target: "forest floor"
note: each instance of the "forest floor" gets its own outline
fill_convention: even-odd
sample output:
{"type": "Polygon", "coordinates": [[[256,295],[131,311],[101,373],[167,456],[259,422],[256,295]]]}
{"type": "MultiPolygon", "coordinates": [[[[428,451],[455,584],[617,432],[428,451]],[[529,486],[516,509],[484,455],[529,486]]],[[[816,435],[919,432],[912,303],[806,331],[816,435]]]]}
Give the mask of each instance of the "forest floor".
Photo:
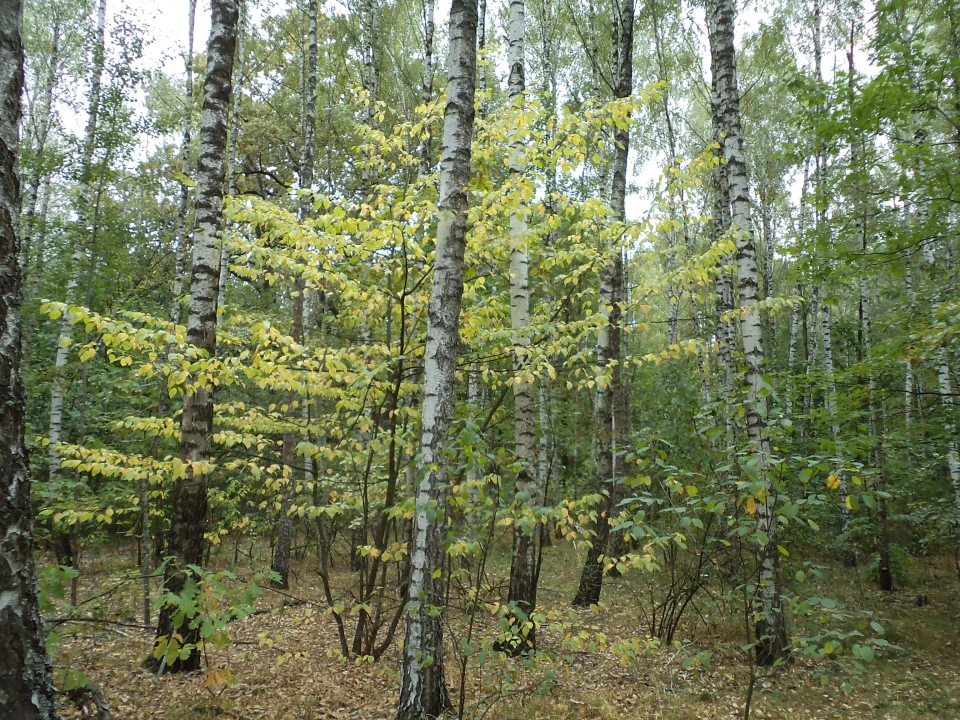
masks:
{"type": "MultiPolygon", "coordinates": [[[[263,612],[229,624],[230,645],[208,653],[206,672],[158,677],[142,665],[152,648],[152,632],[135,626],[136,582],[127,583],[110,594],[107,611],[95,615],[126,624],[75,623],[57,627],[63,638],[55,652],[55,666],[81,671],[104,690],[117,720],[156,718],[160,720],[255,719],[391,719],[398,689],[398,653],[396,641],[379,663],[341,661],[335,621],[325,611],[321,583],[309,559],[295,565],[289,593],[310,602],[278,609],[277,596],[265,590],[258,603],[263,612]]],[[[637,661],[625,664],[608,645],[633,637],[646,644],[643,595],[650,576],[632,575],[606,581],[602,607],[580,615],[585,632],[606,634],[606,648],[562,650],[557,632],[541,628],[538,644],[546,656],[532,668],[498,655],[479,669],[475,658],[467,671],[464,717],[476,720],[548,719],[724,720],[742,717],[750,670],[742,652],[743,632],[736,603],[716,593],[687,615],[677,634],[681,649],[669,644],[640,653],[637,661]],[[712,650],[711,666],[680,670],[681,658],[712,650]]],[[[960,718],[960,587],[948,563],[927,559],[911,568],[912,581],[902,590],[882,594],[851,569],[838,568],[804,585],[805,594],[831,596],[850,612],[850,623],[879,622],[895,648],[884,650],[860,674],[852,675],[823,661],[798,660],[755,683],[752,718],[910,720],[960,718]],[[928,604],[916,607],[916,597],[924,595],[928,604]]],[[[571,547],[547,548],[541,579],[540,607],[567,616],[581,561],[571,547]]],[[[130,560],[108,552],[88,562],[80,586],[80,600],[108,592],[119,565],[130,560]]],[[[445,671],[455,707],[459,702],[460,663],[451,651],[445,671]]],[[[493,558],[492,577],[507,573],[507,557],[493,558]]],[[[462,618],[453,618],[451,631],[463,631],[462,618]]],[[[95,604],[90,603],[72,612],[76,617],[95,604]]],[[[489,631],[489,614],[478,629],[489,631]]],[[[65,706],[65,718],[76,717],[65,706]]]]}

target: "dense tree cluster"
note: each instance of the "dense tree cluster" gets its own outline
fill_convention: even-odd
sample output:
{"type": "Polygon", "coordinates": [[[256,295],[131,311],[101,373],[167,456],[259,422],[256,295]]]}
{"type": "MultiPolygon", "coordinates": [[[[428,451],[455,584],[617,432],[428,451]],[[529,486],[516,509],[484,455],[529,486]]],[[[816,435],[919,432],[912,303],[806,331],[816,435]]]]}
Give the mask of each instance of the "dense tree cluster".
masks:
{"type": "MultiPolygon", "coordinates": [[[[0,680],[0,716],[55,718],[55,691],[44,642],[35,563],[71,585],[63,600],[75,606],[87,559],[114,547],[135,547],[141,621],[157,628],[152,666],[157,673],[200,669],[229,621],[252,611],[250,587],[294,591],[297,562],[317,570],[344,657],[378,660],[401,643],[398,718],[436,717],[464,702],[466,667],[487,652],[537,659],[548,618],[537,602],[544,556],[572,546],[583,564],[572,606],[596,607],[610,578],[670,578],[651,591],[648,635],[671,642],[686,613],[713,587],[732,594],[745,619],[743,657],[752,667],[779,667],[801,652],[868,662],[883,643],[832,625],[827,601],[808,598],[803,580],[820,562],[850,568],[888,592],[903,582],[904,558],[915,553],[960,558],[960,464],[955,409],[960,321],[954,254],[960,223],[960,2],[804,0],[740,7],[733,0],[584,2],[455,0],[441,23],[434,0],[296,1],[218,0],[182,2],[182,69],[152,67],[154,19],[104,0],[0,2],[0,407],[0,680]],[[272,558],[256,578],[214,573],[249,541],[267,544],[272,558]],[[502,587],[487,581],[488,560],[501,552],[510,566],[502,587]],[[473,628],[477,609],[497,616],[496,630],[473,628]],[[815,611],[826,630],[805,631],[815,611]],[[202,48],[194,26],[210,29],[202,48]]],[[[573,619],[557,631],[574,639],[583,631],[573,619]]]]}

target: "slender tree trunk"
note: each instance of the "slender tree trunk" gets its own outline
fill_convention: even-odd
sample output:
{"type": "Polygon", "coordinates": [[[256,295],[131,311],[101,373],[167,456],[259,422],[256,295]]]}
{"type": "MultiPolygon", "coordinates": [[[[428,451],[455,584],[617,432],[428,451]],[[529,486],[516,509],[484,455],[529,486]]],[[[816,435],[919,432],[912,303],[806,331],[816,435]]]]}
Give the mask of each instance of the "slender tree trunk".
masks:
{"type": "MultiPolygon", "coordinates": [[[[92,164],[99,118],[105,51],[106,0],[100,0],[97,12],[97,31],[94,45],[87,121],[81,153],[80,172],[80,188],[75,209],[77,220],[74,226],[73,249],[64,302],[69,306],[75,302],[75,296],[81,270],[85,243],[82,238],[90,233],[93,226],[92,214],[94,206],[93,171],[92,164]]],[[[61,463],[60,444],[62,440],[63,410],[67,387],[65,368],[69,358],[72,341],[72,321],[71,314],[68,309],[61,317],[53,380],[51,384],[51,400],[48,437],[49,441],[48,460],[49,478],[52,485],[60,480],[61,463]]],[[[54,543],[64,551],[58,553],[58,562],[63,565],[76,566],[78,549],[73,542],[67,540],[54,543]]]]}
{"type": "MultiPolygon", "coordinates": [[[[795,301],[792,306],[788,345],[787,374],[784,393],[785,397],[785,417],[792,420],[793,408],[793,378],[797,355],[798,339],[800,331],[800,320],[802,308],[800,302],[795,301]]],[[[802,285],[798,282],[794,288],[794,294],[802,298],[802,285]]]]}
{"type": "MultiPolygon", "coordinates": [[[[857,242],[864,261],[859,280],[859,300],[861,359],[869,365],[872,346],[872,319],[870,309],[870,292],[868,286],[865,261],[870,248],[870,237],[867,226],[867,209],[861,176],[866,170],[863,154],[863,140],[861,136],[853,136],[850,142],[850,169],[853,176],[853,197],[854,225],[857,242]]],[[[872,369],[868,369],[868,412],[870,420],[871,446],[874,464],[874,484],[877,491],[877,535],[879,562],[878,569],[878,584],[883,591],[893,591],[893,585],[889,541],[889,533],[886,500],[880,493],[885,492],[885,474],[880,402],[877,398],[877,379],[872,369]]],[[[854,44],[857,20],[851,25],[850,47],[848,53],[848,84],[850,101],[853,101],[855,90],[854,44]]]]}
{"type": "Polygon", "coordinates": [[[444,676],[442,607],[447,564],[444,543],[449,479],[446,454],[455,401],[455,378],[466,237],[467,191],[473,138],[477,42],[477,6],[475,0],[453,0],[450,13],[447,97],[443,126],[436,256],[428,316],[424,362],[424,394],[422,414],[420,481],[417,486],[410,553],[410,568],[407,595],[405,639],[401,661],[400,696],[396,716],[398,720],[418,720],[438,717],[450,706],[444,676]]]}
{"type": "MultiPolygon", "coordinates": [[[[913,358],[908,357],[905,363],[904,398],[904,421],[905,435],[907,439],[908,447],[911,441],[912,423],[912,414],[915,390],[914,391],[915,381],[913,367],[913,358]]],[[[913,312],[916,298],[914,290],[912,268],[911,264],[907,261],[905,269],[905,282],[910,312],[913,312]]]]}
{"type": "MultiPolygon", "coordinates": [[[[433,100],[433,88],[434,62],[433,58],[435,26],[435,0],[423,0],[424,51],[422,80],[421,81],[421,103],[427,105],[433,100]]],[[[429,133],[425,130],[421,139],[418,153],[420,158],[419,171],[421,176],[428,174],[432,165],[431,139],[429,133]]]]}
{"type": "MultiPolygon", "coordinates": [[[[614,458],[616,399],[620,397],[618,386],[622,379],[619,366],[621,357],[620,346],[621,305],[624,280],[623,253],[618,247],[600,271],[599,306],[604,319],[598,338],[598,374],[606,375],[609,367],[612,371],[609,381],[598,382],[595,397],[597,464],[596,488],[602,499],[598,507],[592,544],[587,553],[573,605],[585,607],[598,603],[601,597],[605,555],[608,551],[613,500],[616,494],[614,458]]],[[[623,100],[632,94],[633,78],[633,44],[634,4],[632,0],[618,4],[614,24],[614,98],[623,100]]],[[[625,128],[617,125],[613,133],[614,159],[610,200],[615,219],[624,222],[629,149],[629,125],[625,128]]]]}
{"type": "MultiPolygon", "coordinates": [[[[825,405],[831,424],[831,435],[834,445],[834,453],[842,466],[843,455],[840,445],[840,432],[835,373],[833,358],[831,306],[825,301],[822,306],[822,322],[825,384],[826,388],[825,405]]],[[[848,489],[845,472],[841,466],[838,471],[840,501],[842,543],[844,547],[844,562],[849,567],[856,565],[856,556],[850,546],[850,512],[846,502],[848,489]]]]}
{"type": "Polygon", "coordinates": [[[759,576],[761,613],[756,625],[756,651],[758,665],[769,665],[786,656],[788,648],[780,591],[777,548],[778,522],[775,511],[776,491],[768,474],[769,440],[766,436],[767,404],[763,376],[763,354],[758,296],[758,277],[749,192],[740,116],[740,98],[734,42],[735,5],[734,0],[710,0],[707,9],[713,85],[717,98],[714,108],[714,128],[722,133],[722,149],[726,164],[726,183],[730,197],[731,223],[737,248],[737,266],[742,347],[746,365],[746,404],[747,435],[760,477],[764,480],[763,497],[757,497],[757,521],[758,537],[765,534],[766,542],[758,542],[759,576]]]}
{"type": "MultiPolygon", "coordinates": [[[[516,499],[519,507],[527,507],[538,504],[541,493],[537,483],[533,385],[529,365],[530,339],[529,335],[530,305],[527,209],[523,200],[511,211],[509,220],[510,258],[509,265],[511,312],[511,326],[514,350],[514,378],[512,387],[514,403],[514,445],[519,467],[516,479],[516,499]]],[[[508,601],[516,604],[521,625],[526,622],[536,605],[536,573],[537,535],[535,526],[519,521],[514,527],[513,549],[508,601]]],[[[511,0],[509,7],[509,90],[512,109],[519,114],[524,110],[525,78],[524,46],[526,33],[524,0],[511,0]]],[[[525,129],[518,119],[518,126],[513,129],[509,152],[509,172],[514,182],[523,182],[525,163],[523,156],[525,129]]],[[[527,636],[517,650],[535,646],[535,636],[531,625],[527,636]]]]}
{"type": "MultiPolygon", "coordinates": [[[[42,87],[37,91],[40,96],[38,109],[32,123],[33,145],[31,149],[36,167],[26,187],[24,209],[21,219],[21,231],[22,245],[20,262],[23,268],[27,268],[32,250],[34,225],[37,214],[38,198],[42,208],[45,199],[40,198],[45,189],[49,190],[50,172],[45,169],[45,156],[46,144],[52,125],[53,117],[52,108],[54,91],[58,80],[60,60],[59,54],[61,27],[61,19],[58,13],[54,21],[47,72],[42,87]]],[[[40,215],[46,215],[44,210],[40,215]]]]}
{"type": "MultiPolygon", "coordinates": [[[[868,372],[868,412],[870,420],[871,446],[874,465],[874,486],[877,493],[877,532],[879,563],[878,568],[878,583],[882,591],[892,591],[894,587],[890,555],[888,517],[885,498],[881,495],[885,490],[885,474],[880,401],[877,397],[877,380],[873,371],[868,372]]],[[[870,310],[869,292],[866,279],[861,275],[860,284],[860,302],[861,332],[864,360],[869,363],[872,346],[871,337],[872,320],[870,310]]],[[[860,236],[862,249],[865,256],[869,246],[862,209],[858,209],[857,231],[860,236]]]]}
{"type": "Polygon", "coordinates": [[[187,48],[184,56],[185,68],[184,119],[181,139],[180,156],[181,173],[179,205],[174,230],[176,244],[171,319],[175,325],[180,324],[182,317],[182,308],[183,278],[185,270],[185,259],[189,244],[189,232],[187,226],[187,216],[189,203],[190,187],[186,176],[191,166],[191,141],[193,122],[193,76],[194,30],[197,0],[188,0],[187,26],[188,36],[187,48]]]}
{"type": "MultiPolygon", "coordinates": [[[[762,207],[762,220],[761,225],[763,237],[764,265],[763,271],[764,299],[768,299],[774,296],[775,253],[776,243],[776,238],[768,204],[764,203],[762,207]]],[[[768,311],[769,336],[772,349],[770,353],[775,362],[777,339],[776,312],[768,311]]]]}
{"type": "MultiPolygon", "coordinates": [[[[731,271],[724,269],[715,277],[717,361],[723,387],[723,401],[722,406],[724,418],[726,451],[728,458],[732,458],[735,451],[734,396],[733,380],[734,376],[734,361],[733,357],[736,335],[734,321],[731,316],[734,309],[733,276],[731,271]]],[[[725,165],[719,164],[713,174],[714,183],[713,202],[714,208],[712,225],[714,243],[718,241],[729,231],[730,225],[729,194],[725,176],[726,170],[725,165]]],[[[733,263],[733,258],[726,254],[721,261],[725,267],[733,263]]],[[[715,141],[719,143],[719,133],[715,133],[715,141]]]]}
{"type": "Polygon", "coordinates": [[[34,562],[33,512],[30,498],[31,486],[25,435],[25,394],[20,370],[21,350],[21,307],[22,303],[19,224],[21,197],[17,166],[21,101],[24,79],[21,33],[22,7],[18,0],[0,3],[0,194],[0,689],[0,717],[28,720],[53,720],[57,718],[56,697],[50,662],[45,649],[46,636],[39,610],[38,587],[34,562]]]}
{"type": "Polygon", "coordinates": [[[487,0],[478,0],[478,37],[477,42],[478,56],[480,60],[478,64],[478,86],[477,90],[480,96],[478,115],[481,120],[486,119],[487,91],[487,66],[488,64],[486,56],[486,26],[487,0]]]}
{"type": "MultiPolygon", "coordinates": [[[[231,94],[231,79],[237,38],[238,0],[211,0],[211,28],[207,48],[207,68],[204,87],[196,197],[196,228],[193,250],[187,328],[188,342],[210,358],[216,355],[217,306],[220,253],[219,235],[222,225],[223,191],[228,112],[231,94]]],[[[171,524],[167,545],[171,559],[165,567],[164,591],[180,595],[187,579],[186,566],[202,564],[207,504],[207,466],[210,461],[210,438],[213,428],[214,404],[213,387],[200,384],[192,377],[182,409],[180,460],[187,464],[184,473],[174,483],[171,524]]],[[[166,605],[161,608],[156,637],[170,639],[176,631],[182,636],[184,645],[200,641],[199,629],[174,626],[175,607],[166,605]]],[[[168,665],[172,671],[196,670],[200,665],[202,655],[195,649],[185,660],[176,655],[168,665]]]]}
{"type": "MultiPolygon", "coordinates": [[[[299,176],[300,196],[299,218],[301,222],[306,221],[312,207],[309,191],[313,184],[314,170],[314,153],[317,95],[317,68],[318,54],[317,31],[318,0],[309,0],[307,5],[308,45],[305,73],[305,88],[306,94],[301,122],[302,130],[302,143],[299,176]]],[[[284,486],[281,495],[281,507],[277,540],[274,550],[272,569],[280,578],[274,582],[282,588],[289,587],[289,556],[293,532],[292,521],[289,514],[293,493],[293,470],[296,457],[296,435],[291,431],[286,431],[283,438],[284,486]]],[[[292,299],[292,324],[291,337],[296,344],[302,343],[304,336],[304,300],[306,288],[303,278],[298,275],[294,280],[292,299]]],[[[289,390],[284,398],[287,408],[285,415],[292,424],[296,414],[296,394],[289,390]]]]}
{"type": "MultiPolygon", "coordinates": [[[[366,96],[364,101],[363,114],[364,125],[371,131],[376,130],[379,125],[376,108],[380,95],[380,68],[377,53],[379,49],[380,37],[381,0],[363,0],[361,23],[363,71],[362,82],[366,96]]],[[[375,172],[368,161],[361,171],[361,195],[364,201],[370,196],[376,179],[375,172]]],[[[373,158],[368,156],[365,160],[369,161],[373,158]]]]}
{"type": "MultiPolygon", "coordinates": [[[[239,22],[238,27],[231,114],[229,122],[225,181],[228,197],[233,198],[237,196],[238,192],[236,164],[237,160],[237,149],[240,126],[240,117],[243,95],[243,84],[245,79],[246,63],[245,46],[248,8],[247,10],[247,0],[239,0],[239,22]]],[[[231,260],[231,253],[228,247],[222,245],[220,255],[220,273],[218,283],[218,311],[222,313],[226,307],[226,292],[229,275],[229,267],[231,260]]]]}
{"type": "Polygon", "coordinates": [[[808,310],[810,320],[808,324],[810,336],[810,348],[807,360],[805,375],[804,402],[804,414],[809,416],[813,408],[813,391],[814,381],[812,376],[817,370],[820,346],[819,339],[819,324],[817,320],[820,307],[820,288],[819,284],[813,284],[808,310]]]}
{"type": "MultiPolygon", "coordinates": [[[[650,13],[654,31],[654,45],[659,81],[665,84],[660,96],[663,107],[667,141],[668,167],[677,167],[680,160],[669,87],[669,76],[664,53],[665,38],[662,31],[659,13],[656,9],[650,13]]],[[[678,322],[680,302],[682,296],[681,289],[670,279],[667,289],[667,305],[668,347],[678,342],[678,322]]],[[[668,211],[670,220],[674,223],[681,222],[685,241],[685,248],[689,243],[689,234],[685,214],[685,201],[683,188],[678,187],[674,188],[668,187],[668,211]]],[[[668,246],[665,265],[668,275],[672,275],[677,266],[678,236],[676,227],[672,226],[667,233],[667,242],[668,246]]]]}
{"type": "MultiPolygon", "coordinates": [[[[40,282],[46,249],[47,219],[49,203],[51,174],[45,174],[39,193],[39,201],[38,208],[31,222],[32,241],[33,249],[32,255],[33,259],[26,267],[24,300],[28,302],[35,300],[39,294],[40,282]]],[[[33,311],[28,315],[26,324],[23,330],[23,353],[22,366],[25,372],[29,367],[32,356],[33,344],[39,313],[33,311]]]]}

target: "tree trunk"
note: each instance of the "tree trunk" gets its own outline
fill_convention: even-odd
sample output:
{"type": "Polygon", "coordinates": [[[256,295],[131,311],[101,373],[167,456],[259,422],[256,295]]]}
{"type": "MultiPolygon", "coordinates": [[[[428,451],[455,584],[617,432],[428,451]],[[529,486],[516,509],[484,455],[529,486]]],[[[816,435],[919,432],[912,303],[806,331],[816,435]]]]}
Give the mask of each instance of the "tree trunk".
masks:
{"type": "MultiPolygon", "coordinates": [[[[842,467],[843,455],[840,448],[840,433],[834,363],[833,361],[831,307],[825,301],[822,306],[822,322],[825,382],[826,386],[825,406],[831,423],[831,435],[834,445],[834,452],[842,467]]],[[[844,547],[844,561],[848,567],[856,566],[856,556],[850,543],[850,512],[846,502],[848,491],[845,472],[841,466],[838,471],[840,502],[842,543],[844,547]]]]}
{"type": "Polygon", "coordinates": [[[46,171],[44,154],[53,119],[52,107],[54,90],[57,84],[59,71],[59,54],[61,26],[61,19],[58,13],[54,21],[47,73],[42,86],[37,92],[40,96],[39,108],[32,123],[33,146],[31,150],[36,166],[24,194],[24,211],[21,218],[21,266],[27,269],[32,249],[34,225],[37,214],[38,199],[41,204],[41,215],[45,215],[44,205],[46,200],[44,190],[49,188],[50,172],[46,171]]]}
{"type": "Polygon", "coordinates": [[[817,320],[820,306],[820,288],[819,284],[813,284],[810,301],[807,309],[810,320],[808,324],[810,345],[805,372],[804,403],[803,409],[807,419],[807,424],[811,423],[809,417],[813,408],[813,391],[814,381],[812,376],[817,370],[819,355],[819,324],[817,320]]]}
{"type": "MultiPolygon", "coordinates": [[[[874,463],[874,484],[877,491],[877,536],[879,561],[878,568],[878,584],[883,591],[893,591],[893,586],[886,501],[881,494],[885,489],[885,470],[880,403],[877,398],[877,379],[872,370],[868,370],[868,412],[870,420],[871,446],[874,463]]],[[[855,236],[865,264],[870,248],[870,237],[867,226],[867,214],[866,197],[861,177],[866,171],[862,150],[863,137],[855,134],[850,140],[850,171],[853,177],[852,190],[855,236]]],[[[872,347],[872,323],[869,292],[864,263],[861,270],[859,283],[860,349],[861,360],[868,363],[872,347]]],[[[857,20],[853,20],[848,55],[848,81],[849,99],[852,104],[855,93],[854,42],[857,20]]]]}
{"type": "MultiPolygon", "coordinates": [[[[207,70],[205,79],[196,193],[196,230],[194,239],[187,326],[188,342],[210,358],[216,355],[217,299],[220,254],[218,237],[222,226],[223,191],[228,110],[231,96],[231,78],[236,45],[238,18],[238,0],[211,0],[211,28],[207,48],[207,70]]],[[[186,566],[202,564],[207,502],[207,471],[204,467],[210,460],[210,438],[213,428],[214,402],[213,387],[198,384],[193,377],[182,409],[180,460],[187,464],[184,473],[174,483],[168,551],[172,557],[164,571],[164,590],[180,595],[187,579],[186,566]]],[[[199,629],[173,626],[176,608],[166,605],[161,609],[157,632],[157,638],[171,638],[176,631],[184,638],[182,644],[196,644],[200,639],[199,629]]],[[[175,671],[195,670],[200,667],[201,653],[195,649],[186,659],[174,658],[169,668],[175,671]]]]}
{"type": "MultiPolygon", "coordinates": [[[[76,219],[70,268],[64,301],[68,306],[75,302],[75,295],[84,255],[84,243],[80,238],[92,233],[94,197],[92,181],[92,164],[99,118],[105,51],[106,0],[100,0],[97,13],[97,30],[93,54],[88,114],[81,154],[79,196],[75,207],[76,219]]],[[[67,387],[65,368],[70,355],[72,340],[72,319],[68,308],[61,317],[53,379],[51,383],[51,400],[49,422],[48,471],[51,485],[59,481],[61,466],[60,444],[62,439],[63,411],[67,387]]],[[[60,542],[58,546],[68,551],[57,558],[60,564],[73,566],[77,564],[78,549],[73,541],[60,542]]],[[[62,531],[58,528],[54,528],[55,534],[62,531]]]]}
{"type": "Polygon", "coordinates": [[[779,582],[777,541],[778,521],[775,512],[776,493],[767,471],[769,459],[769,440],[765,435],[767,406],[763,368],[764,359],[758,298],[758,278],[749,189],[742,136],[734,34],[735,4],[732,0],[710,0],[707,11],[713,85],[716,101],[713,105],[714,128],[721,133],[722,152],[726,161],[726,183],[729,194],[732,227],[737,249],[737,267],[742,346],[746,365],[746,404],[747,435],[763,486],[763,498],[757,498],[757,535],[765,534],[766,542],[758,542],[760,598],[762,612],[755,629],[757,662],[761,665],[770,665],[785,657],[788,649],[779,582]]]}
{"type": "MultiPolygon", "coordinates": [[[[787,371],[784,394],[785,417],[792,420],[793,408],[793,375],[796,362],[799,335],[800,329],[801,301],[794,301],[792,308],[788,342],[787,371]]],[[[794,288],[794,294],[802,298],[802,286],[798,281],[794,288]]]]}
{"type": "MultiPolygon", "coordinates": [[[[377,119],[376,104],[379,98],[380,82],[380,69],[377,54],[380,38],[380,0],[363,0],[363,9],[361,17],[361,29],[363,72],[362,81],[365,94],[363,110],[364,123],[368,130],[376,130],[379,124],[377,119]]],[[[376,177],[374,169],[368,161],[361,170],[361,197],[365,202],[372,191],[376,177]]],[[[368,152],[367,161],[372,159],[368,152]]]]}
{"type": "MultiPolygon", "coordinates": [[[[734,396],[733,388],[734,366],[733,356],[736,337],[736,331],[732,315],[734,308],[733,277],[731,271],[724,269],[718,273],[715,283],[716,313],[717,361],[723,387],[723,399],[722,406],[725,431],[725,447],[728,458],[732,459],[735,451],[734,396]]],[[[712,229],[714,242],[719,241],[730,229],[730,208],[725,165],[719,164],[713,174],[714,188],[712,229]]],[[[733,258],[726,254],[721,261],[725,267],[732,264],[733,258]]],[[[720,142],[719,133],[715,133],[715,142],[720,142]]]]}
{"type": "MultiPolygon", "coordinates": [[[[306,220],[312,207],[312,200],[309,191],[313,184],[314,170],[314,153],[317,95],[317,66],[318,54],[317,31],[318,0],[309,0],[307,7],[308,33],[308,48],[305,72],[306,79],[305,88],[306,94],[301,122],[302,130],[302,142],[299,175],[300,196],[299,218],[302,223],[306,220]]],[[[274,583],[285,590],[289,585],[289,554],[293,532],[292,521],[289,514],[293,493],[293,475],[296,456],[296,435],[291,431],[286,431],[283,438],[282,456],[284,468],[284,485],[281,492],[281,505],[277,540],[271,569],[280,576],[274,583]]],[[[306,287],[302,277],[298,275],[294,280],[292,299],[292,323],[291,336],[295,344],[302,343],[304,335],[304,302],[306,287]]],[[[285,395],[286,417],[292,425],[296,416],[296,394],[291,389],[285,395]]]]}
{"type": "Polygon", "coordinates": [[[38,587],[34,562],[33,513],[30,496],[31,486],[25,436],[25,394],[20,370],[21,350],[21,279],[19,221],[21,199],[17,165],[23,82],[23,49],[20,32],[22,17],[21,3],[16,0],[0,4],[0,177],[0,346],[0,689],[0,717],[28,720],[52,720],[56,718],[56,691],[53,684],[51,666],[45,647],[46,637],[38,605],[38,587]]]}
{"type": "MultiPolygon", "coordinates": [[[[226,191],[230,198],[236,197],[238,190],[236,175],[237,148],[240,124],[240,117],[243,94],[242,90],[246,65],[245,44],[247,17],[247,0],[239,0],[239,11],[240,15],[237,33],[237,40],[232,107],[229,121],[227,153],[225,176],[226,191]]],[[[221,246],[220,263],[220,275],[218,281],[218,311],[223,312],[226,306],[226,290],[229,277],[229,265],[231,261],[231,254],[228,248],[221,246]]]]}
{"type": "Polygon", "coordinates": [[[449,480],[446,453],[455,400],[455,378],[466,237],[467,187],[469,180],[474,118],[477,34],[477,6],[475,0],[453,0],[450,15],[447,96],[441,152],[441,169],[435,267],[428,316],[424,362],[420,480],[417,487],[411,544],[404,647],[401,662],[400,698],[396,715],[398,720],[418,720],[440,716],[449,705],[444,675],[442,609],[446,553],[444,545],[449,480]]]}
{"type": "Polygon", "coordinates": [[[487,101],[486,95],[487,91],[487,66],[488,64],[486,56],[486,28],[487,0],[478,0],[478,34],[477,45],[479,61],[478,74],[478,91],[480,96],[478,113],[481,120],[485,120],[487,101]]]}
{"type": "MultiPolygon", "coordinates": [[[[665,59],[664,48],[666,40],[664,36],[658,9],[654,9],[650,14],[654,32],[654,49],[656,57],[658,80],[665,84],[659,96],[663,107],[668,153],[667,166],[671,168],[678,166],[680,158],[669,88],[670,78],[665,59]]],[[[678,342],[678,319],[682,289],[668,276],[667,297],[667,339],[668,347],[678,342]]],[[[674,223],[681,223],[685,241],[683,246],[688,247],[690,241],[686,217],[684,190],[678,184],[672,188],[668,186],[668,211],[670,220],[674,223]]],[[[667,248],[665,267],[669,276],[676,272],[679,246],[677,228],[672,225],[666,234],[667,248]]]]}
{"type": "MultiPolygon", "coordinates": [[[[616,493],[614,471],[614,416],[617,411],[616,400],[620,395],[617,387],[623,377],[619,371],[621,310],[619,300],[622,296],[624,272],[622,252],[618,249],[600,271],[600,291],[599,306],[605,320],[598,337],[598,374],[606,374],[608,366],[612,366],[611,380],[598,383],[595,397],[597,462],[596,488],[602,498],[598,507],[593,540],[585,561],[573,605],[587,607],[600,601],[604,571],[604,556],[608,550],[613,497],[616,493]]],[[[614,98],[623,99],[632,95],[633,75],[633,40],[634,2],[627,0],[619,5],[614,24],[614,98]]],[[[624,222],[629,149],[629,125],[624,129],[618,124],[614,130],[614,160],[610,200],[615,219],[624,222]]]]}
{"type": "MultiPolygon", "coordinates": [[[[424,51],[423,68],[421,84],[421,101],[425,106],[433,100],[433,89],[434,63],[433,57],[435,26],[435,0],[423,0],[424,51]]],[[[425,128],[419,147],[419,172],[421,176],[428,174],[432,165],[431,139],[429,134],[425,128]]]]}
{"type": "MultiPolygon", "coordinates": [[[[511,321],[514,351],[514,380],[512,385],[514,404],[514,447],[519,468],[516,479],[516,501],[519,509],[538,504],[540,495],[537,479],[533,385],[529,365],[530,341],[529,333],[530,305],[527,209],[522,199],[510,213],[509,222],[510,258],[509,262],[511,321]]],[[[513,548],[508,603],[515,603],[520,614],[518,620],[522,627],[536,607],[536,528],[529,523],[519,522],[514,525],[513,548]]],[[[524,47],[525,41],[525,0],[511,0],[509,7],[508,51],[509,59],[509,95],[512,109],[519,114],[524,109],[525,77],[524,47]]],[[[513,131],[509,151],[509,172],[513,182],[523,182],[525,163],[523,158],[525,129],[519,121],[513,131]]],[[[516,651],[535,646],[534,633],[531,625],[528,633],[516,651]]]]}
{"type": "Polygon", "coordinates": [[[190,161],[193,114],[193,74],[194,30],[197,0],[188,0],[187,28],[188,34],[188,42],[184,57],[185,69],[184,120],[181,139],[180,156],[181,173],[178,212],[174,229],[174,235],[176,243],[175,266],[171,315],[171,321],[176,325],[182,321],[182,305],[183,279],[185,268],[185,260],[189,242],[189,233],[187,229],[187,218],[190,190],[186,175],[191,165],[190,161]]]}

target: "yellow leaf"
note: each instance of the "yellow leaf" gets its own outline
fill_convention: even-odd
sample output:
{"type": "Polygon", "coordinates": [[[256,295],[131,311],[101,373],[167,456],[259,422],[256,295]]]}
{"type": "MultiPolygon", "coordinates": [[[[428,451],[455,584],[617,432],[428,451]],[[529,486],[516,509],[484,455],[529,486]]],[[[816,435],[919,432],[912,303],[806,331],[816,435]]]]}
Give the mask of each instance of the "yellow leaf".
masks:
{"type": "Polygon", "coordinates": [[[827,487],[831,490],[835,490],[839,489],[840,485],[840,478],[835,475],[829,475],[826,481],[827,487]]]}
{"type": "Polygon", "coordinates": [[[751,497],[746,500],[746,508],[747,512],[751,515],[755,514],[757,508],[755,498],[751,497]]]}

